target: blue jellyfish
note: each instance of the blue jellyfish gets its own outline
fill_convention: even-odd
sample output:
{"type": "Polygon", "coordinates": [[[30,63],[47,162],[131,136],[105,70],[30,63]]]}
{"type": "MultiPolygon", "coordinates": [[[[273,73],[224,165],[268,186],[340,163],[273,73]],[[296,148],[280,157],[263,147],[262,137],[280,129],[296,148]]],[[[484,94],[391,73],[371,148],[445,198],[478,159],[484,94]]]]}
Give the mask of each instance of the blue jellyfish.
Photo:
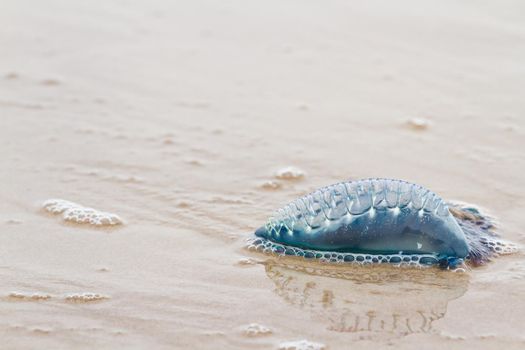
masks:
{"type": "Polygon", "coordinates": [[[514,251],[515,246],[498,238],[491,218],[483,214],[476,207],[457,203],[447,203],[434,193],[421,186],[400,180],[375,178],[340,183],[319,189],[290,203],[277,211],[264,226],[255,231],[255,237],[249,240],[249,248],[279,255],[288,255],[339,263],[387,263],[403,265],[438,265],[444,268],[456,268],[466,261],[473,265],[483,264],[495,256],[514,251]]]}

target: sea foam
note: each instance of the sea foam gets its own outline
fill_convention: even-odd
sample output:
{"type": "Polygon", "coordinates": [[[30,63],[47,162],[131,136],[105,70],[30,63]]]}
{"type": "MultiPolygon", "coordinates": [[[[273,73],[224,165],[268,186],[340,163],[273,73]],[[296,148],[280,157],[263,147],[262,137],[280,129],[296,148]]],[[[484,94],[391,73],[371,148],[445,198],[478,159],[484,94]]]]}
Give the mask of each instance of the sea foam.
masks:
{"type": "Polygon", "coordinates": [[[82,293],[75,293],[69,294],[64,297],[64,300],[70,302],[81,303],[94,302],[109,299],[109,296],[104,295],[96,293],[86,292],[82,293]]]}
{"type": "Polygon", "coordinates": [[[304,178],[305,174],[306,173],[302,170],[296,167],[292,166],[288,166],[277,171],[275,175],[276,179],[289,180],[298,180],[304,178]]]}
{"type": "Polygon", "coordinates": [[[251,323],[242,327],[242,331],[246,336],[250,337],[254,337],[268,335],[272,333],[271,329],[265,326],[256,323],[251,323]]]}
{"type": "Polygon", "coordinates": [[[60,199],[49,199],[43,203],[43,208],[47,211],[53,214],[58,214],[62,213],[63,220],[84,224],[89,224],[97,226],[109,226],[123,224],[123,220],[118,215],[106,212],[103,212],[92,208],[86,207],[76,203],[60,199]]]}
{"type": "Polygon", "coordinates": [[[297,341],[292,341],[281,343],[278,348],[280,350],[323,350],[327,348],[324,344],[312,342],[307,340],[299,340],[297,341]]]}
{"type": "Polygon", "coordinates": [[[14,291],[9,293],[8,297],[11,299],[15,300],[32,301],[47,300],[51,298],[51,296],[47,294],[38,292],[31,293],[27,292],[22,292],[14,291]]]}

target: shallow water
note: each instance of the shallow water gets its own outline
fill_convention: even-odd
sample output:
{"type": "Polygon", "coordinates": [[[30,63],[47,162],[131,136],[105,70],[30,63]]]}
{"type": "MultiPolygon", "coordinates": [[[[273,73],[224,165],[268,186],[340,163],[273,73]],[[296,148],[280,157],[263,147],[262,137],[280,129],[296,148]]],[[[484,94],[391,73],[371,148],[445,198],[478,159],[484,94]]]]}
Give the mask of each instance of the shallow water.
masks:
{"type": "Polygon", "coordinates": [[[414,270],[383,268],[362,270],[320,269],[298,260],[282,261],[243,250],[243,243],[274,209],[313,189],[350,178],[383,177],[398,178],[424,185],[446,199],[457,199],[480,205],[497,218],[504,238],[523,245],[524,169],[525,102],[522,97],[525,58],[523,16],[517,4],[453,2],[346,3],[267,2],[255,4],[194,1],[185,4],[153,1],[141,6],[114,0],[98,4],[55,1],[3,2],[0,8],[2,58],[0,62],[0,224],[0,330],[5,348],[113,348],[117,347],[269,349],[303,339],[334,349],[392,347],[401,348],[522,348],[525,344],[522,325],[525,319],[525,255],[508,256],[462,274],[447,274],[436,269],[414,270]],[[125,224],[109,227],[67,222],[40,209],[48,198],[58,198],[122,218],[125,224]],[[253,323],[272,330],[254,337],[245,331],[253,323]]]}

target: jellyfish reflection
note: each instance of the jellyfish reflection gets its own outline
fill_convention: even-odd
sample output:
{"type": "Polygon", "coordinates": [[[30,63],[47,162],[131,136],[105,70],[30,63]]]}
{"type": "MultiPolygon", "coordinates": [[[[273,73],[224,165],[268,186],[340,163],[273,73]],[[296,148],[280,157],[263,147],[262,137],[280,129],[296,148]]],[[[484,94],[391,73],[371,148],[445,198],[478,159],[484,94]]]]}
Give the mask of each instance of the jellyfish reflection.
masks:
{"type": "Polygon", "coordinates": [[[316,320],[325,323],[330,330],[341,332],[360,332],[364,331],[389,332],[401,334],[418,333],[426,333],[432,331],[434,322],[445,315],[449,301],[459,298],[466,292],[468,285],[468,275],[464,273],[455,273],[432,268],[420,269],[385,266],[341,266],[321,265],[317,263],[307,263],[293,259],[270,260],[264,262],[266,274],[276,285],[276,293],[289,303],[306,311],[316,320]]]}

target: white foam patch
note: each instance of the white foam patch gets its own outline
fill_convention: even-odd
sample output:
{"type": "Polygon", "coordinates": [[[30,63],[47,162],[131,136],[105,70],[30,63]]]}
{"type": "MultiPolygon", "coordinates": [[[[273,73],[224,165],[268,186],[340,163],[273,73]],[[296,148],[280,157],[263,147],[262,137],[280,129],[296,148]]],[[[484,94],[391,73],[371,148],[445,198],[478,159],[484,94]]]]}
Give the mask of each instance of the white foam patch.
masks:
{"type": "Polygon", "coordinates": [[[293,341],[280,343],[278,349],[281,350],[322,350],[327,349],[325,345],[321,343],[317,343],[306,340],[300,340],[296,341],[293,341]]]}
{"type": "Polygon", "coordinates": [[[252,323],[242,327],[242,331],[246,336],[253,337],[268,335],[272,333],[271,329],[265,326],[256,323],[252,323]]]}
{"type": "Polygon", "coordinates": [[[297,180],[303,178],[305,175],[304,171],[296,167],[290,166],[281,169],[277,171],[275,176],[279,179],[290,180],[297,180]]]}
{"type": "Polygon", "coordinates": [[[60,199],[50,199],[44,202],[43,207],[44,209],[53,214],[58,214],[62,213],[63,220],[84,224],[89,224],[99,226],[109,226],[123,224],[123,220],[118,215],[106,212],[103,212],[92,208],[86,207],[76,203],[60,199]]]}
{"type": "Polygon", "coordinates": [[[265,182],[260,186],[264,189],[269,190],[276,190],[281,188],[283,186],[279,183],[271,180],[269,180],[265,182]]]}
{"type": "Polygon", "coordinates": [[[415,130],[424,130],[430,127],[430,123],[427,119],[419,118],[411,118],[406,122],[409,127],[415,130]]]}
{"type": "Polygon", "coordinates": [[[32,301],[47,300],[51,298],[51,296],[47,294],[37,292],[31,293],[25,292],[21,292],[13,291],[8,294],[8,297],[12,299],[24,301],[32,301]]]}
{"type": "Polygon", "coordinates": [[[86,292],[84,293],[75,293],[69,294],[64,297],[65,300],[69,302],[79,302],[77,303],[92,302],[99,301],[109,299],[109,296],[104,295],[96,293],[86,292]]]}

